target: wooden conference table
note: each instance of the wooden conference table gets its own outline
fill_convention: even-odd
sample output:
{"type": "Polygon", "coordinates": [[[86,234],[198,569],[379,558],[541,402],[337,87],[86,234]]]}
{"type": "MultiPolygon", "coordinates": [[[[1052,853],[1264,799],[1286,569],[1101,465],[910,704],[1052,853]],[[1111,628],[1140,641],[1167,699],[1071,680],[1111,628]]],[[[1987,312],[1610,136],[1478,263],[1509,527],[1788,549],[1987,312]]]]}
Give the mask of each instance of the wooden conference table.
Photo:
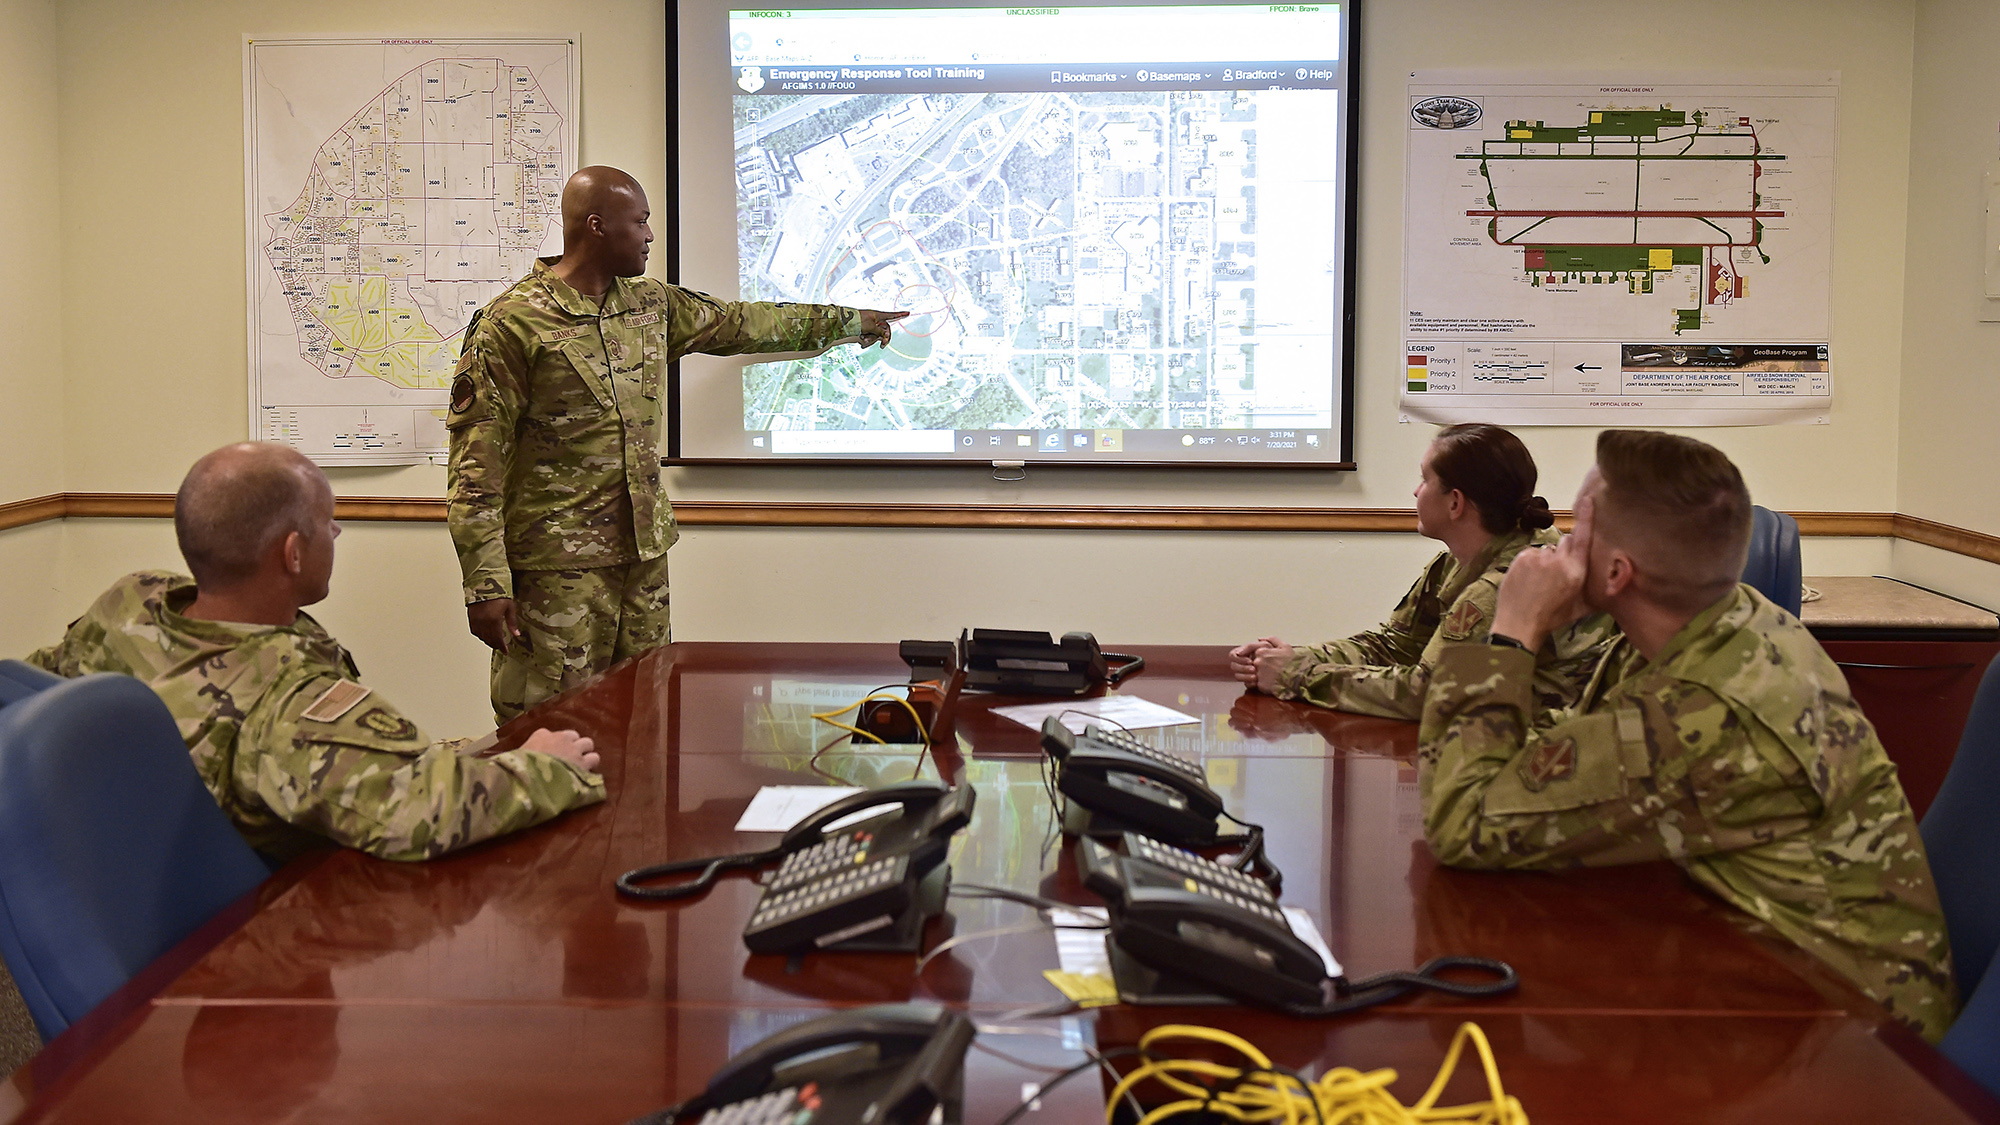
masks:
{"type": "MultiPolygon", "coordinates": [[[[613,877],[640,864],[765,846],[731,830],[749,798],[764,784],[878,784],[912,776],[914,755],[838,747],[812,756],[835,733],[809,716],[906,677],[892,645],[678,644],[631,661],[503,731],[515,741],[534,725],[574,726],[598,740],[611,799],[537,830],[432,863],[404,866],[337,851],[300,860],[56,1042],[0,1091],[0,1118],[32,1122],[620,1122],[696,1093],[727,1057],[806,1015],[863,1003],[929,998],[967,1009],[984,1028],[967,1057],[967,1123],[991,1125],[1052,1071],[1082,1060],[1081,1044],[1124,1045],[1158,1022],[1195,1022],[1240,1033],[1290,1067],[1395,1067],[1405,1103],[1422,1093],[1460,1021],[1477,1020],[1494,1044],[1505,1084],[1537,1122],[2000,1121],[2000,1105],[1841,981],[1792,948],[1756,935],[1667,864],[1549,875],[1472,873],[1439,868],[1422,842],[1413,725],[1324,712],[1240,693],[1218,648],[1146,648],[1149,668],[1119,689],[1201,718],[1153,737],[1201,758],[1230,807],[1267,826],[1269,852],[1286,875],[1284,901],[1308,908],[1351,975],[1413,966],[1444,952],[1501,957],[1520,971],[1517,994],[1474,1002],[1435,995],[1336,1019],[1302,1020],[1239,1008],[1109,1008],[1046,1020],[1017,1014],[1060,999],[1041,973],[1057,965],[1054,937],[1039,927],[965,941],[915,973],[911,955],[816,954],[791,973],[782,957],[749,957],[739,936],[757,889],[741,876],[686,904],[630,903],[614,894],[613,877]]],[[[988,712],[996,697],[962,695],[941,722],[942,748],[923,772],[979,787],[975,818],[952,858],[954,877],[1089,903],[1053,830],[1034,733],[988,712]]],[[[1045,1095],[1028,1123],[1102,1121],[1104,1084],[1085,1074],[1045,1095]]],[[[1032,912],[1008,902],[957,898],[930,938],[1021,926],[1032,912]]],[[[1483,1099],[1476,1066],[1461,1066],[1446,1102],[1483,1099]]]]}

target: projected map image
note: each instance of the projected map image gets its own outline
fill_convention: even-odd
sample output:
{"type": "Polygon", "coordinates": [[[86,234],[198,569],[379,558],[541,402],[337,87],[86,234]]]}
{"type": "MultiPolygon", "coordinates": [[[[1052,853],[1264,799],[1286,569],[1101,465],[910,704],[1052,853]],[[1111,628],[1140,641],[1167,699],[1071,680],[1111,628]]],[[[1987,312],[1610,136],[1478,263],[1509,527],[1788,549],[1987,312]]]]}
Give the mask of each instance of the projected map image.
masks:
{"type": "Polygon", "coordinates": [[[1331,199],[1335,152],[1308,140],[1335,113],[1331,91],[1183,90],[740,96],[734,99],[742,295],[747,299],[813,301],[912,311],[888,349],[838,348],[817,359],[752,365],[744,370],[745,430],[1197,429],[1330,424],[1336,287],[1331,199]]]}

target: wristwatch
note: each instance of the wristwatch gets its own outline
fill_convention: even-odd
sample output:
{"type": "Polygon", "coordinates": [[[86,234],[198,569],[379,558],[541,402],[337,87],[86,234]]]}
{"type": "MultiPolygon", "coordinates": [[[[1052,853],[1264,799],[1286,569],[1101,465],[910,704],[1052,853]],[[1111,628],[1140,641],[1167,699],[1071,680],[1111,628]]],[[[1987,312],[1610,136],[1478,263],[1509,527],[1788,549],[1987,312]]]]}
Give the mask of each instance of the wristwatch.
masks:
{"type": "Polygon", "coordinates": [[[1526,652],[1532,651],[1523,642],[1513,637],[1496,633],[1490,633],[1488,639],[1488,643],[1495,646],[1510,647],[1526,652]]]}

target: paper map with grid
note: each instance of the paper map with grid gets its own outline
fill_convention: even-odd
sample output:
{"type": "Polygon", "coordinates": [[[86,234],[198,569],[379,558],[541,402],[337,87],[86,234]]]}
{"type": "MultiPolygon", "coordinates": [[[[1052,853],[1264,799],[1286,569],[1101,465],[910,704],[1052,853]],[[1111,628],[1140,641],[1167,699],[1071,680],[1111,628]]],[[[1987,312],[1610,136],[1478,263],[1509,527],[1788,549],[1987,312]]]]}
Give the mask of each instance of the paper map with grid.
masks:
{"type": "Polygon", "coordinates": [[[245,48],[250,404],[252,437],[289,443],[323,465],[412,463],[443,453],[446,390],[466,324],[473,312],[530,270],[536,255],[560,252],[560,187],[575,165],[576,48],[574,39],[468,40],[248,39],[245,48]]]}

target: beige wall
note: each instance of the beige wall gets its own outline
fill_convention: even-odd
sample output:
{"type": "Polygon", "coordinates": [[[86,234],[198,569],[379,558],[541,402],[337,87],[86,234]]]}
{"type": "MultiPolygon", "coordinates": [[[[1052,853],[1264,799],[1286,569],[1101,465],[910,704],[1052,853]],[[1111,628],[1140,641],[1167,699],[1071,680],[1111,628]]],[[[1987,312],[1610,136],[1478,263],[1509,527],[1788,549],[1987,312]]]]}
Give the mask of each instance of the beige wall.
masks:
{"type": "MultiPolygon", "coordinates": [[[[248,34],[578,33],[583,67],[582,158],[635,170],[665,210],[663,7],[657,0],[436,2],[421,7],[359,0],[158,3],[143,0],[0,1],[0,39],[25,66],[0,76],[38,161],[0,163],[0,202],[62,198],[61,227],[0,206],[11,254],[0,274],[0,332],[33,341],[25,368],[13,343],[0,360],[0,392],[30,408],[0,414],[0,501],[55,491],[169,491],[194,455],[245,435],[241,36],[248,34]],[[52,284],[58,260],[93,262],[92,281],[125,276],[134,284],[72,295],[52,284]]],[[[1992,155],[1991,102],[1957,103],[1964,90],[1935,91],[1927,58],[1959,50],[1918,29],[1971,22],[1983,4],[1868,0],[1693,1],[1673,9],[1677,24],[1731,28],[1683,58],[1660,54],[1659,6],[1640,0],[1573,2],[1425,0],[1370,5],[1363,14],[1356,473],[1045,472],[1005,485],[981,471],[672,470],[669,488],[678,497],[1408,507],[1416,460],[1433,429],[1394,421],[1400,344],[1403,80],[1416,67],[1482,66],[1839,71],[1842,77],[1834,258],[1837,392],[1830,425],[1701,430],[1743,465],[1760,502],[1796,510],[1904,511],[1950,519],[1910,478],[1937,456],[1913,377],[1956,379],[1903,323],[1927,321],[1928,249],[1905,284],[1905,245],[1918,246],[1920,214],[1946,186],[1910,174],[1913,73],[1920,100],[1918,146],[1932,144],[1938,116],[1957,117],[1992,155]]],[[[673,554],[678,639],[867,639],[949,635],[965,624],[1094,630],[1108,642],[1221,642],[1272,631],[1307,640],[1378,620],[1431,547],[1413,536],[693,529],[673,554]]],[[[355,651],[365,671],[436,734],[470,733],[482,723],[483,658],[464,633],[449,542],[439,525],[350,525],[332,597],[320,615],[355,651]]],[[[72,521],[0,534],[0,570],[11,590],[53,588],[47,605],[0,611],[0,653],[28,649],[125,569],[175,563],[164,521],[72,521]]],[[[1526,430],[1544,469],[1544,492],[1563,507],[1589,457],[1590,431],[1526,430]]],[[[1808,541],[1808,572],[1885,573],[1902,556],[1883,539],[1808,541]]],[[[342,494],[440,495],[439,468],[334,471],[342,494]]],[[[726,190],[726,168],[683,168],[688,192],[726,190]]],[[[1977,49],[1950,66],[1975,71],[1977,49]]]]}
{"type": "Polygon", "coordinates": [[[56,15],[53,0],[0,0],[0,52],[11,61],[0,72],[0,105],[7,106],[6,155],[0,159],[0,247],[5,247],[5,266],[0,268],[0,395],[0,504],[62,489],[64,394],[61,332],[62,259],[58,224],[64,210],[58,206],[56,15]]]}
{"type": "MultiPolygon", "coordinates": [[[[0,247],[5,247],[5,267],[0,269],[0,416],[0,504],[62,490],[64,391],[60,332],[62,280],[58,196],[56,18],[53,0],[0,0],[0,54],[11,61],[0,73],[0,105],[8,106],[6,156],[0,159],[0,247]]],[[[58,525],[43,525],[0,536],[0,638],[33,638],[46,633],[58,622],[55,555],[63,533],[58,525]]],[[[0,656],[20,655],[26,648],[0,643],[0,656]]]]}
{"type": "MultiPolygon", "coordinates": [[[[1983,323],[1987,237],[1983,176],[1989,168],[2000,169],[2000,68],[2000,7],[1987,0],[1924,0],[1916,5],[1915,81],[1909,163],[1910,192],[1902,372],[1903,408],[1898,459],[1899,507],[1905,513],[1992,534],[2000,534],[2000,426],[2000,323],[1983,323]]],[[[1942,553],[1900,544],[1898,558],[1959,589],[1982,592],[1989,605],[2000,600],[2000,579],[1975,563],[1969,568],[1930,557],[1942,553]]]]}

